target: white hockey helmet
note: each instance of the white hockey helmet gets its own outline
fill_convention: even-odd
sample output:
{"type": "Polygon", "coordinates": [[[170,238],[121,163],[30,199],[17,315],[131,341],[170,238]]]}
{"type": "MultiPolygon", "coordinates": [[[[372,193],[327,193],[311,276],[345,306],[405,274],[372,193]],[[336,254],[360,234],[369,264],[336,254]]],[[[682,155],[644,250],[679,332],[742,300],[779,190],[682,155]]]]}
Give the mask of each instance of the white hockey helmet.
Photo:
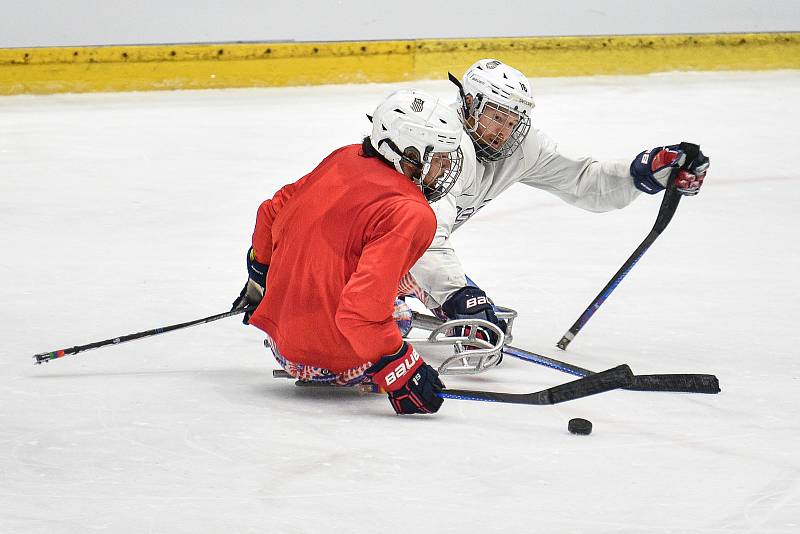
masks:
{"type": "Polygon", "coordinates": [[[465,129],[473,141],[478,159],[482,161],[497,161],[508,157],[513,154],[528,134],[531,126],[531,114],[535,105],[530,84],[526,76],[519,71],[495,59],[481,59],[470,67],[464,75],[461,83],[450,74],[450,79],[459,86],[460,92],[461,116],[465,129]]]}
{"type": "Polygon", "coordinates": [[[370,142],[373,148],[394,166],[397,171],[405,174],[403,166],[414,168],[411,178],[419,187],[429,202],[434,202],[447,194],[456,182],[462,169],[463,155],[459,147],[463,130],[457,112],[450,107],[440,103],[438,98],[417,90],[399,90],[388,96],[376,109],[372,117],[372,131],[370,142]]]}

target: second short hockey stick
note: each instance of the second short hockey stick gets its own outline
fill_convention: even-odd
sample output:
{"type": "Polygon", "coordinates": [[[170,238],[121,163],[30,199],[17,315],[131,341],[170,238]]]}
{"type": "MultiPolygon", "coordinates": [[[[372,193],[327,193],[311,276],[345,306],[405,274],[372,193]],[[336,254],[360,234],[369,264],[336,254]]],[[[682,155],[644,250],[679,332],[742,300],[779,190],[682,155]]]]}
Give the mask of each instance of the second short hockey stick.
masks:
{"type": "MultiPolygon", "coordinates": [[[[586,324],[594,314],[646,252],[668,225],[676,211],[682,195],[677,189],[675,179],[681,168],[675,168],[671,174],[654,226],[642,242],[568,330],[555,345],[564,351],[574,338],[586,324]]],[[[684,143],[680,145],[682,150],[686,153],[685,166],[692,162],[697,156],[699,152],[699,146],[691,143],[684,143]]]]}
{"type": "MultiPolygon", "coordinates": [[[[716,376],[707,374],[652,374],[650,375],[634,375],[632,384],[624,389],[642,391],[671,392],[681,392],[711,394],[720,393],[719,383],[716,376]]],[[[504,345],[502,349],[503,354],[576,376],[583,377],[595,372],[560,360],[508,345],[504,345]]],[[[439,327],[443,324],[442,320],[435,317],[417,312],[412,312],[412,323],[415,327],[425,329],[434,329],[439,327]]]]}
{"type": "Polygon", "coordinates": [[[550,405],[573,400],[600,393],[630,386],[634,376],[628,365],[624,364],[619,366],[566,383],[537,392],[520,394],[452,389],[444,389],[439,396],[443,398],[462,400],[468,400],[535,405],[550,405]]]}
{"type": "MultiPolygon", "coordinates": [[[[677,392],[712,394],[716,394],[720,392],[719,382],[716,376],[708,374],[654,374],[650,375],[633,375],[631,384],[622,389],[642,391],[677,392]]],[[[593,375],[593,371],[551,358],[508,345],[502,348],[503,354],[581,377],[593,375]]]]}

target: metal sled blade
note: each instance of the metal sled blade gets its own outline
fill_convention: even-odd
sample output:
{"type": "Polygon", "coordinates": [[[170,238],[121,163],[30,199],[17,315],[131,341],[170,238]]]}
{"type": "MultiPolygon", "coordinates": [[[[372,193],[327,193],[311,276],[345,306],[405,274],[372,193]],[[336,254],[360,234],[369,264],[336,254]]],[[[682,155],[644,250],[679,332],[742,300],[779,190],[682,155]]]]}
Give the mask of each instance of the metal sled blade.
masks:
{"type": "Polygon", "coordinates": [[[477,374],[497,365],[502,359],[502,348],[505,342],[505,334],[495,325],[487,321],[475,319],[464,319],[442,322],[435,318],[431,318],[439,324],[425,320],[424,326],[416,325],[412,318],[412,327],[432,330],[427,338],[405,338],[406,341],[417,347],[451,346],[453,350],[453,355],[446,359],[438,368],[438,372],[443,375],[454,375],[477,374]],[[497,335],[497,340],[494,344],[478,337],[479,329],[492,332],[497,335]],[[457,331],[469,332],[465,335],[454,335],[457,331]]]}

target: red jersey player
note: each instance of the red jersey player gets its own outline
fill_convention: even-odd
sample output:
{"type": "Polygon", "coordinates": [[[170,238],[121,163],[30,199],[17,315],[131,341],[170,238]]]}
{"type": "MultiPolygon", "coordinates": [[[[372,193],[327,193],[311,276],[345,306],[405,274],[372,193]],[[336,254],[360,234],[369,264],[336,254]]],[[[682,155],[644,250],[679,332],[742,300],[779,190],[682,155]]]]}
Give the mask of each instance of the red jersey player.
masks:
{"type": "Polygon", "coordinates": [[[463,128],[455,111],[421,91],[405,90],[394,93],[378,106],[372,118],[372,132],[362,143],[338,148],[301,180],[285,186],[259,207],[251,248],[247,257],[249,280],[232,307],[237,309],[258,304],[256,310],[245,315],[245,321],[265,331],[276,360],[297,379],[347,385],[370,381],[385,389],[397,414],[437,412],[443,400],[436,395],[444,387],[435,370],[424,362],[414,348],[404,341],[392,316],[399,281],[429,246],[436,230],[436,218],[428,203],[443,197],[452,187],[461,171],[462,155],[459,145],[463,128]]]}

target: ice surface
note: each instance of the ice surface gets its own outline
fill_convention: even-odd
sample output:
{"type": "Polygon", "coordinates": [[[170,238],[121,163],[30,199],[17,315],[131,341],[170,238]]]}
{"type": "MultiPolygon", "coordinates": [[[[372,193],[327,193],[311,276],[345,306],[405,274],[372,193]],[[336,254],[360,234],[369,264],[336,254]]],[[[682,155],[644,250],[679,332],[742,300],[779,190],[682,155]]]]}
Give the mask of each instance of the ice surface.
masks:
{"type": "MultiPolygon", "coordinates": [[[[705,372],[718,374],[724,392],[716,396],[616,391],[548,408],[448,401],[435,417],[396,417],[384,397],[301,389],[270,376],[276,365],[261,344],[261,333],[232,319],[33,366],[31,355],[224,312],[245,281],[244,260],[257,206],[281,185],[301,177],[333,149],[359,140],[369,127],[365,116],[394,85],[0,98],[0,326],[0,533],[435,532],[708,532],[800,532],[800,362],[798,347],[800,181],[796,145],[800,111],[800,71],[756,73],[676,73],[646,76],[534,80],[537,102],[534,122],[571,152],[627,160],[643,148],[686,140],[701,143],[713,164],[701,195],[683,200],[670,226],[564,353],[553,345],[652,227],[661,197],[642,197],[623,211],[598,215],[572,208],[546,193],[519,185],[493,202],[454,236],[468,273],[499,303],[519,310],[515,344],[597,370],[628,362],[637,373],[705,372]],[[592,436],[569,435],[566,422],[576,416],[595,423],[592,436]]],[[[571,376],[508,358],[502,367],[479,376],[447,379],[450,387],[529,392],[570,380],[571,376]]],[[[451,99],[453,90],[445,81],[413,84],[451,99]]]]}

